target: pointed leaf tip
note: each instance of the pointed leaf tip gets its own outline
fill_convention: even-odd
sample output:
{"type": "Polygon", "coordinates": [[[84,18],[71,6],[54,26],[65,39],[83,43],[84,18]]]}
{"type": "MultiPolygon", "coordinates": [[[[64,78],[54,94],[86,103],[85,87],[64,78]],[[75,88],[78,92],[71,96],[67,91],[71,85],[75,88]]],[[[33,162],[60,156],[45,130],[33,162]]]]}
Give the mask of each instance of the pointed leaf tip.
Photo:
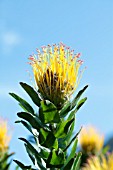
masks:
{"type": "Polygon", "coordinates": [[[22,98],[16,94],[14,93],[9,93],[12,97],[18,101],[20,106],[26,111],[27,111],[31,113],[34,115],[35,114],[33,109],[31,105],[26,101],[22,98]]]}
{"type": "Polygon", "coordinates": [[[40,107],[40,102],[41,100],[38,94],[34,89],[32,89],[34,88],[29,85],[25,83],[21,82],[20,83],[20,84],[22,87],[27,93],[35,104],[39,107],[40,107]]]}

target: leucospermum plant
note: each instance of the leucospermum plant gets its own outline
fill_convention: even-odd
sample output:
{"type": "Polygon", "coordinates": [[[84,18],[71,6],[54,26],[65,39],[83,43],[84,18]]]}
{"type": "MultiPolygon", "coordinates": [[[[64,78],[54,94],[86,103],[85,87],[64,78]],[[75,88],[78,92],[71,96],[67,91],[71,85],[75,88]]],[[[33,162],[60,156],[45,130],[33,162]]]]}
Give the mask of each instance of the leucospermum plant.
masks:
{"type": "Polygon", "coordinates": [[[15,153],[9,153],[9,144],[11,136],[10,136],[8,132],[9,132],[8,129],[8,125],[6,120],[0,117],[0,170],[9,170],[11,162],[10,160],[10,163],[8,159],[15,153]]]}
{"type": "Polygon", "coordinates": [[[113,153],[109,153],[111,154],[107,154],[106,156],[104,155],[99,156],[101,157],[94,156],[90,158],[89,159],[85,167],[81,169],[84,170],[113,170],[113,153]]]}
{"type": "Polygon", "coordinates": [[[91,126],[86,126],[88,127],[83,127],[80,135],[80,142],[81,148],[83,152],[88,153],[94,154],[98,153],[102,150],[104,143],[104,136],[98,132],[98,131],[95,127],[91,126]]]}
{"type": "Polygon", "coordinates": [[[17,100],[24,111],[17,113],[18,117],[22,119],[15,122],[22,123],[30,132],[33,135],[36,142],[35,148],[29,141],[24,138],[20,138],[24,143],[28,154],[33,164],[34,165],[26,165],[16,160],[15,161],[22,169],[26,169],[33,170],[37,169],[46,170],[46,169],[53,170],[59,169],[64,170],[77,170],[79,167],[79,165],[81,154],[76,152],[77,143],[78,139],[77,139],[79,132],[77,134],[73,134],[75,123],[75,114],[85,102],[87,99],[86,97],[81,100],[81,96],[88,86],[86,85],[83,89],[79,91],[77,95],[71,101],[70,99],[72,95],[76,90],[78,86],[83,72],[79,71],[82,62],[79,58],[81,54],[74,54],[74,51],[64,45],[65,44],[59,43],[61,44],[50,46],[50,45],[42,47],[42,50],[37,50],[37,54],[30,56],[29,63],[32,67],[33,72],[36,84],[35,88],[23,82],[19,83],[22,87],[28,94],[36,106],[37,107],[36,112],[33,108],[29,103],[14,93],[9,94],[17,100]],[[72,146],[70,153],[67,152],[70,146],[72,146]]]}
{"type": "MultiPolygon", "coordinates": [[[[103,135],[93,126],[85,126],[87,127],[83,127],[81,132],[80,135],[80,144],[82,155],[82,159],[81,164],[85,165],[83,164],[88,161],[86,160],[93,155],[94,157],[94,155],[98,156],[103,152],[104,148],[103,148],[104,144],[104,135],[103,135]]],[[[107,148],[107,147],[105,148],[106,150],[107,148]]]]}

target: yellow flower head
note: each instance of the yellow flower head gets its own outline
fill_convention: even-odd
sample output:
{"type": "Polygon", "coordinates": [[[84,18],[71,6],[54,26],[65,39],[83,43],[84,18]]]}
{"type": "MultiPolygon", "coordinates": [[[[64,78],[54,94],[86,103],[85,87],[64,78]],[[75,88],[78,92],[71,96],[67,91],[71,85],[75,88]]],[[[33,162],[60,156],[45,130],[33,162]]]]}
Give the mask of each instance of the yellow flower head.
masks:
{"type": "Polygon", "coordinates": [[[84,128],[83,128],[80,135],[80,144],[83,151],[83,152],[88,153],[94,153],[98,152],[102,149],[104,141],[104,138],[102,134],[101,136],[97,130],[95,130],[97,129],[91,126],[89,126],[84,128]]]}
{"type": "Polygon", "coordinates": [[[84,170],[113,170],[113,153],[111,154],[109,154],[106,159],[105,155],[102,155],[100,158],[95,156],[91,158],[88,160],[88,164],[85,165],[87,166],[81,169],[84,170]]]}
{"type": "Polygon", "coordinates": [[[7,152],[9,142],[10,140],[10,135],[9,137],[8,132],[7,121],[2,119],[1,117],[0,120],[0,155],[2,155],[6,150],[7,152]]]}
{"type": "Polygon", "coordinates": [[[42,51],[40,53],[40,50],[37,50],[38,54],[36,55],[31,55],[29,59],[31,60],[30,64],[32,65],[33,71],[37,86],[38,86],[38,90],[44,99],[47,99],[54,103],[56,106],[61,107],[63,104],[68,98],[76,89],[78,85],[80,80],[81,74],[78,77],[79,68],[83,61],[79,60],[80,54],[74,54],[74,50],[70,50],[70,48],[65,46],[64,44],[60,43],[59,45],[55,45],[51,46],[50,45],[42,47],[42,51]]]}

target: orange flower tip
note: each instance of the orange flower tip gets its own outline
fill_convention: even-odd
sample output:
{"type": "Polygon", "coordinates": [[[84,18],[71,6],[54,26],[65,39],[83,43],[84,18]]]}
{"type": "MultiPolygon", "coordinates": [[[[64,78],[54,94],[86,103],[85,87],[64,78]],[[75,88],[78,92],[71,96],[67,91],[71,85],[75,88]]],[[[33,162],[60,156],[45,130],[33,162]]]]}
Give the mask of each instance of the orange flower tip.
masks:
{"type": "Polygon", "coordinates": [[[69,46],[65,48],[68,50],[71,48],[69,46]]]}
{"type": "Polygon", "coordinates": [[[27,64],[32,65],[32,63],[31,62],[27,62],[27,64]]]}
{"type": "Polygon", "coordinates": [[[34,58],[31,54],[30,57],[28,59],[32,61],[34,61],[34,58]]]}
{"type": "Polygon", "coordinates": [[[81,65],[84,63],[84,62],[85,61],[81,60],[76,61],[81,65]]]}
{"type": "Polygon", "coordinates": [[[40,49],[36,48],[36,52],[37,51],[40,49]]]}
{"type": "Polygon", "coordinates": [[[41,46],[42,49],[45,49],[47,47],[45,46],[41,46]]]}
{"type": "Polygon", "coordinates": [[[71,52],[74,52],[74,50],[71,50],[71,52]]]}
{"type": "Polygon", "coordinates": [[[60,45],[64,47],[67,46],[62,42],[60,42],[60,45]]]}
{"type": "Polygon", "coordinates": [[[82,53],[79,53],[75,56],[78,58],[80,58],[81,54],[82,53]]]}
{"type": "Polygon", "coordinates": [[[40,53],[40,51],[37,47],[36,50],[39,55],[40,53]]]}

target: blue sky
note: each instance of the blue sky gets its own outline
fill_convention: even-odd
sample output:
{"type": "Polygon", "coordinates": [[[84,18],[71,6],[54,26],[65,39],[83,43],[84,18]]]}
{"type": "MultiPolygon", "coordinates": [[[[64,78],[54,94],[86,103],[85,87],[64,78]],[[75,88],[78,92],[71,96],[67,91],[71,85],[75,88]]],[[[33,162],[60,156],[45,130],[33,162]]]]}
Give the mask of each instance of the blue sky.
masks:
{"type": "MultiPolygon", "coordinates": [[[[89,84],[89,88],[84,95],[88,97],[88,101],[84,106],[77,114],[76,126],[75,130],[79,129],[81,125],[89,124],[93,124],[107,136],[113,133],[113,0],[78,0],[55,0],[57,1],[49,0],[21,0],[17,1],[13,0],[0,0],[0,76],[0,115],[8,119],[12,130],[13,138],[10,144],[11,150],[16,152],[15,159],[23,160],[23,162],[27,163],[28,159],[22,142],[17,139],[21,136],[26,137],[29,133],[20,125],[13,124],[17,118],[16,113],[21,110],[16,102],[7,94],[10,92],[14,92],[30,101],[28,97],[24,92],[19,85],[20,81],[31,83],[27,70],[31,71],[31,67],[27,64],[29,55],[36,52],[35,48],[40,48],[40,46],[54,43],[63,42],[69,46],[77,52],[83,53],[81,57],[84,61],[84,67],[87,66],[87,69],[84,74],[78,89],[79,90],[87,84],[89,84]]],[[[14,169],[14,163],[12,166],[12,170],[14,169]]]]}

